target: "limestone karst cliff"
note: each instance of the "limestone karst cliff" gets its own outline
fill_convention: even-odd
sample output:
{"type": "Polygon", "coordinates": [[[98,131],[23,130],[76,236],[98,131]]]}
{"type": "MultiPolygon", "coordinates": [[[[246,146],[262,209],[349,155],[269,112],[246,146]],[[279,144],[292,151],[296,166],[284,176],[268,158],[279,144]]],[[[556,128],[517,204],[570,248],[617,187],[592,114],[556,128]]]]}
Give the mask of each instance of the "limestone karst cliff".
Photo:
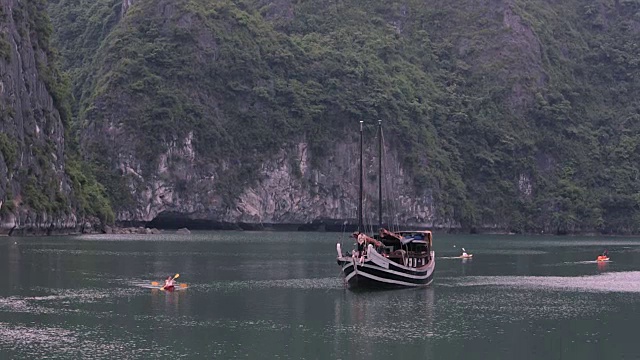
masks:
{"type": "Polygon", "coordinates": [[[46,229],[53,223],[58,228],[75,227],[76,217],[72,214],[62,216],[58,215],[70,209],[68,200],[71,190],[65,174],[64,148],[65,144],[63,123],[48,86],[57,79],[49,78],[49,55],[46,48],[48,23],[43,18],[42,4],[37,2],[24,2],[9,0],[1,0],[1,30],[2,56],[0,60],[0,109],[2,130],[0,136],[2,149],[0,165],[0,190],[2,201],[2,227],[5,231],[25,224],[46,229]],[[41,207],[43,198],[60,200],[55,209],[41,207]],[[12,211],[20,207],[26,211],[12,211]],[[30,207],[21,207],[24,202],[30,207]]]}
{"type": "Polygon", "coordinates": [[[0,202],[0,233],[43,233],[75,231],[84,225],[85,217],[84,206],[80,203],[82,187],[74,183],[79,177],[69,175],[71,165],[67,160],[65,122],[69,122],[70,110],[64,91],[65,82],[55,63],[55,54],[48,44],[52,31],[44,1],[25,1],[1,0],[0,5],[0,202]]]}
{"type": "MultiPolygon", "coordinates": [[[[392,196],[394,222],[427,226],[531,232],[601,232],[632,233],[640,231],[639,183],[640,141],[638,137],[639,93],[638,2],[609,0],[556,2],[543,0],[455,1],[304,1],[107,0],[85,1],[53,0],[48,4],[54,25],[55,42],[73,84],[72,133],[78,135],[78,148],[106,189],[118,221],[149,221],[163,214],[212,222],[278,223],[351,220],[355,214],[355,133],[358,121],[384,121],[392,196]]],[[[367,156],[367,204],[376,202],[374,156],[367,156]]],[[[369,128],[368,139],[375,137],[375,129],[369,128]]],[[[375,155],[370,140],[367,153],[375,155]]]]}

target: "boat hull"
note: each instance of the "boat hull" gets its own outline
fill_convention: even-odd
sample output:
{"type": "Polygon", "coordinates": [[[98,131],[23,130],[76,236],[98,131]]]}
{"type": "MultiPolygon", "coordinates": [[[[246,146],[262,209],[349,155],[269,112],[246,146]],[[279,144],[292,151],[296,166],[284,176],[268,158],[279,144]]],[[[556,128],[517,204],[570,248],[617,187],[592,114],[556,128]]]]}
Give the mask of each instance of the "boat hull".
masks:
{"type": "Polygon", "coordinates": [[[430,258],[430,262],[425,265],[418,267],[405,266],[394,262],[374,252],[363,259],[348,257],[337,257],[337,263],[341,267],[345,282],[351,288],[384,288],[415,287],[428,286],[433,282],[433,278],[435,267],[435,255],[432,250],[430,258]]]}

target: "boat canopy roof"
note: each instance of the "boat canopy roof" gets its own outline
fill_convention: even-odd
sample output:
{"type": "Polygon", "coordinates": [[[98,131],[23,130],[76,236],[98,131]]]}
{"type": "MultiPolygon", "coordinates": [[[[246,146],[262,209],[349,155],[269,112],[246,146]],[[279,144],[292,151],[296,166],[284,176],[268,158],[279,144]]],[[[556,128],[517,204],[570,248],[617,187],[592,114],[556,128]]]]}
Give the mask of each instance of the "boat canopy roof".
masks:
{"type": "MultiPolygon", "coordinates": [[[[410,243],[418,244],[422,243],[430,246],[432,239],[432,235],[431,231],[425,230],[420,231],[397,231],[393,233],[397,236],[395,241],[399,241],[403,246],[410,243]]],[[[388,236],[384,239],[388,241],[390,240],[392,241],[395,239],[392,237],[388,237],[388,236]]]]}
{"type": "Polygon", "coordinates": [[[428,241],[423,240],[419,240],[409,237],[405,237],[400,240],[400,241],[402,245],[405,245],[409,243],[418,244],[428,244],[428,241]]]}
{"type": "Polygon", "coordinates": [[[394,233],[402,235],[411,234],[422,234],[426,236],[431,236],[432,232],[428,230],[414,230],[408,231],[405,230],[401,231],[397,231],[394,233]]]}

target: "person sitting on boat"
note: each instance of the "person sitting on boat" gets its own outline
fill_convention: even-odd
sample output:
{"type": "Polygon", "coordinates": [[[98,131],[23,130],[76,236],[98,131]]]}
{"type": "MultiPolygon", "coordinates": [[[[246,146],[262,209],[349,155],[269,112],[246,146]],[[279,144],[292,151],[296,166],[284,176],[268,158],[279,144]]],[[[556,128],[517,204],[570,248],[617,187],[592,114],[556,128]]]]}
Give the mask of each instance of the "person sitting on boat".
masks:
{"type": "Polygon", "coordinates": [[[384,245],[379,241],[360,232],[355,232],[351,235],[357,240],[358,246],[358,251],[362,252],[366,248],[368,244],[372,244],[376,249],[384,245]]]}
{"type": "Polygon", "coordinates": [[[464,248],[462,248],[462,255],[460,256],[464,257],[468,257],[469,256],[464,248]]]}
{"type": "Polygon", "coordinates": [[[599,261],[607,261],[609,260],[608,253],[608,249],[607,251],[606,248],[602,254],[603,255],[599,255],[596,260],[599,261]]]}
{"type": "Polygon", "coordinates": [[[171,276],[169,276],[165,281],[163,288],[166,290],[171,290],[175,287],[175,283],[173,277],[171,276]]]}
{"type": "Polygon", "coordinates": [[[363,252],[364,248],[364,239],[359,236],[361,234],[357,231],[352,233],[352,237],[357,240],[357,253],[354,253],[354,256],[358,256],[363,252]]]}

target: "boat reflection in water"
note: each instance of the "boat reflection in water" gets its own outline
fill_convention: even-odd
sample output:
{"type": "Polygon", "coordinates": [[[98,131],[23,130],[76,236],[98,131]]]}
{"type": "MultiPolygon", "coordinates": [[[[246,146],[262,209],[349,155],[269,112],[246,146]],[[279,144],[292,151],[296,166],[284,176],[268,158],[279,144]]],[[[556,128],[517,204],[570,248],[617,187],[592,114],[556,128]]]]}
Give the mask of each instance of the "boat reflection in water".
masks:
{"type": "Polygon", "coordinates": [[[607,261],[597,261],[597,269],[599,272],[603,272],[607,270],[609,262],[607,261]]]}
{"type": "Polygon", "coordinates": [[[335,318],[333,344],[336,353],[342,353],[344,359],[364,359],[379,358],[381,354],[396,354],[402,352],[407,344],[411,344],[413,354],[420,353],[423,359],[432,359],[434,342],[429,340],[435,336],[435,290],[431,288],[421,288],[392,291],[344,292],[344,296],[335,299],[335,318]],[[415,352],[417,346],[422,349],[415,352]]]}

